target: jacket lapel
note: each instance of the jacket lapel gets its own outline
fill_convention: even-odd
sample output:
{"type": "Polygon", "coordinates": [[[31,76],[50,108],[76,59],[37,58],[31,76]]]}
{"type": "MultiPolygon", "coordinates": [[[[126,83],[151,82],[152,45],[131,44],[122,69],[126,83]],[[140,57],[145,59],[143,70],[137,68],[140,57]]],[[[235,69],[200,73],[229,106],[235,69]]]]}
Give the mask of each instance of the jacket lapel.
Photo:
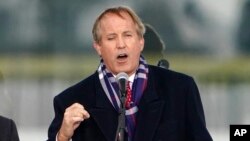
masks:
{"type": "MultiPolygon", "coordinates": [[[[145,90],[138,107],[139,111],[137,115],[137,119],[136,128],[134,139],[136,141],[144,141],[153,140],[153,137],[158,125],[159,125],[160,120],[164,105],[164,101],[159,99],[159,97],[156,92],[157,92],[155,85],[154,79],[152,77],[152,73],[153,72],[149,73],[147,88],[145,90]]],[[[95,107],[89,110],[90,114],[95,121],[107,140],[111,141],[115,140],[116,131],[118,122],[118,114],[108,99],[99,81],[98,74],[96,76],[96,87],[96,103],[95,107]]]]}
{"type": "Polygon", "coordinates": [[[107,140],[110,141],[115,140],[115,136],[118,122],[118,114],[110,102],[102,88],[102,87],[99,81],[98,75],[97,74],[96,84],[96,102],[95,107],[89,110],[90,114],[95,121],[107,140]]]}
{"type": "Polygon", "coordinates": [[[158,92],[157,91],[154,84],[155,84],[153,78],[149,75],[147,87],[144,92],[143,96],[138,106],[139,110],[137,117],[137,122],[135,134],[134,139],[136,141],[152,141],[153,139],[153,137],[158,125],[159,125],[160,120],[164,105],[164,101],[159,99],[159,97],[156,92],[158,92]]]}

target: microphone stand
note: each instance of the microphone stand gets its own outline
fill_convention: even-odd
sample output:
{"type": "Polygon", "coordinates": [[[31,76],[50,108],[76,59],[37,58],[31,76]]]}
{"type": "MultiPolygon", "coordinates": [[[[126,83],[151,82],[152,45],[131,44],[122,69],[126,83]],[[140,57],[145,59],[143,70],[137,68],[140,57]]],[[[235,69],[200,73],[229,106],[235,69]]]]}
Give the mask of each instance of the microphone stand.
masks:
{"type": "Polygon", "coordinates": [[[119,111],[118,122],[118,126],[117,128],[115,141],[124,141],[125,125],[125,111],[126,113],[125,104],[126,94],[126,90],[124,91],[120,90],[120,97],[121,105],[119,111]]]}

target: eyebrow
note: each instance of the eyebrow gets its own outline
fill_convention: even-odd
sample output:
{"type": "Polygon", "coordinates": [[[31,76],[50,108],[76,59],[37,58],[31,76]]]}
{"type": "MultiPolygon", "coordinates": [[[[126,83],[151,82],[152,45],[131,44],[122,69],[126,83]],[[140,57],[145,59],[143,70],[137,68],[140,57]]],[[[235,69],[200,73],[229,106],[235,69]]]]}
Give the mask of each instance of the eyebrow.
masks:
{"type": "Polygon", "coordinates": [[[114,33],[108,33],[106,36],[106,37],[111,36],[116,36],[118,34],[114,33]]]}
{"type": "MultiPolygon", "coordinates": [[[[111,36],[116,36],[118,34],[114,33],[109,33],[105,35],[106,37],[111,36]]],[[[134,32],[131,31],[125,31],[121,34],[129,34],[127,33],[131,34],[134,32]]]]}
{"type": "Polygon", "coordinates": [[[124,31],[126,32],[122,32],[126,34],[127,33],[134,33],[131,31],[124,31]]]}

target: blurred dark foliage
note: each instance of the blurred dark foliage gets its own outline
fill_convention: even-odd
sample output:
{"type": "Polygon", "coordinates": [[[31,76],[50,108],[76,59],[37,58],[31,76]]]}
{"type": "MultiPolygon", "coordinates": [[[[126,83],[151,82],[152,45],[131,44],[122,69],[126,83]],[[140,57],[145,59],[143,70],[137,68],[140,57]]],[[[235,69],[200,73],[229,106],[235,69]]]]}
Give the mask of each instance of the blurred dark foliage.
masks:
{"type": "Polygon", "coordinates": [[[153,53],[159,57],[162,58],[164,53],[165,47],[164,43],[159,35],[156,31],[151,25],[147,24],[145,24],[146,31],[144,35],[145,43],[143,52],[144,54],[148,54],[153,53]]]}
{"type": "Polygon", "coordinates": [[[237,39],[237,42],[239,46],[239,48],[242,54],[243,53],[250,53],[250,0],[246,0],[243,7],[242,15],[239,28],[237,39]]]}

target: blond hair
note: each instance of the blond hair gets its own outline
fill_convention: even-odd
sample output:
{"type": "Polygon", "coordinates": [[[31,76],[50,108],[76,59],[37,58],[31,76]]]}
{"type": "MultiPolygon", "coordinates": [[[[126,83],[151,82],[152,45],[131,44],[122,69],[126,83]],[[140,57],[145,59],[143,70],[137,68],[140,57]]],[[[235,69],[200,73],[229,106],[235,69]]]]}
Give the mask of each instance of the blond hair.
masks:
{"type": "Polygon", "coordinates": [[[99,43],[101,39],[100,27],[100,23],[102,19],[106,14],[110,13],[118,15],[118,16],[123,18],[122,14],[120,13],[127,13],[132,19],[136,26],[137,33],[142,39],[145,32],[145,27],[141,20],[138,16],[131,8],[123,6],[119,6],[117,7],[109,8],[102,12],[97,18],[93,26],[92,31],[92,35],[95,42],[99,43]]]}

